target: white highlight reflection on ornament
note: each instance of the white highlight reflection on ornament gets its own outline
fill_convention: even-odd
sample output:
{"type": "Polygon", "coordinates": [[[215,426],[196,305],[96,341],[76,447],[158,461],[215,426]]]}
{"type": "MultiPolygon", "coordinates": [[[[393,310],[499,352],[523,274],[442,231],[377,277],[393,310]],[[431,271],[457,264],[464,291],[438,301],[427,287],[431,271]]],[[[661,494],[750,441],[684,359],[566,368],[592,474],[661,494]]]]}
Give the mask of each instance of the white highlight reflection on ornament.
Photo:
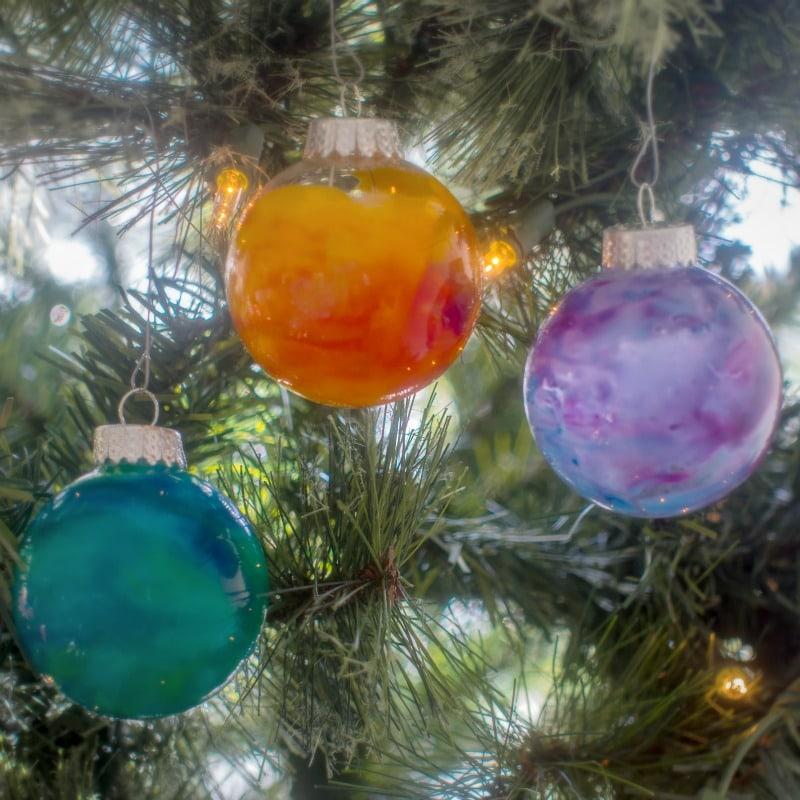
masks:
{"type": "Polygon", "coordinates": [[[49,242],[43,254],[45,264],[57,282],[64,284],[95,282],[102,278],[102,266],[93,251],[85,242],[78,239],[66,239],[56,238],[49,242]]]}

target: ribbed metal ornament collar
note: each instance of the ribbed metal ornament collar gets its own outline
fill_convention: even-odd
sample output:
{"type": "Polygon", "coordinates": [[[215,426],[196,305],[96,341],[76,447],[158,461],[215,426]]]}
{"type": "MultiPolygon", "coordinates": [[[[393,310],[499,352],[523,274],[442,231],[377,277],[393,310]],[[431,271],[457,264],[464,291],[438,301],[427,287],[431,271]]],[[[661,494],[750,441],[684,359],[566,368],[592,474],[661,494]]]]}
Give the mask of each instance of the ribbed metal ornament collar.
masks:
{"type": "Polygon", "coordinates": [[[321,159],[331,160],[347,158],[375,158],[396,160],[404,158],[397,124],[390,120],[375,118],[330,118],[313,119],[310,124],[303,157],[308,160],[321,159]]]}
{"type": "Polygon", "coordinates": [[[94,460],[97,465],[126,463],[133,464],[143,462],[151,465],[160,464],[185,468],[187,464],[180,433],[172,429],[151,425],[119,424],[110,424],[95,428],[93,450],[94,460]]]}
{"type": "Polygon", "coordinates": [[[665,225],[633,226],[616,226],[605,230],[603,236],[602,267],[628,270],[639,269],[651,269],[694,266],[697,260],[696,234],[692,225],[665,225]]]}

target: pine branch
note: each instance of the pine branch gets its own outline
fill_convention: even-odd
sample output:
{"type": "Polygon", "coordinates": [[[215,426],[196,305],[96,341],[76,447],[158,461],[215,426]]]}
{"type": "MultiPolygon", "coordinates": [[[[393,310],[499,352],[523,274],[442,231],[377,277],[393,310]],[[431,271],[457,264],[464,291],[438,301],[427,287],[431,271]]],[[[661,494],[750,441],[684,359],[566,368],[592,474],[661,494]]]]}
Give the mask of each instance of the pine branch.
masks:
{"type": "Polygon", "coordinates": [[[448,421],[425,410],[418,428],[410,431],[411,405],[406,402],[384,417],[370,412],[332,420],[327,444],[311,439],[295,454],[280,448],[263,456],[243,453],[241,466],[234,465],[224,479],[228,491],[239,499],[268,542],[273,603],[268,617],[270,628],[268,652],[259,669],[266,692],[280,712],[280,729],[292,748],[310,756],[319,749],[333,768],[349,763],[356,754],[376,747],[390,731],[404,738],[463,707],[465,688],[472,697],[491,691],[483,679],[480,660],[457,631],[445,629],[413,595],[413,589],[402,575],[407,563],[438,524],[436,520],[447,498],[445,437],[448,421]]]}
{"type": "Polygon", "coordinates": [[[599,645],[589,649],[576,633],[572,646],[584,654],[582,664],[567,657],[554,676],[554,686],[534,726],[525,717],[526,678],[521,680],[508,703],[484,704],[472,718],[465,744],[455,744],[447,732],[431,737],[426,755],[420,756],[421,747],[411,748],[394,743],[388,768],[366,768],[364,781],[389,796],[412,798],[442,797],[463,800],[519,800],[533,793],[554,798],[647,796],[692,799],[733,755],[737,743],[757,719],[775,720],[766,697],[757,693],[737,706],[715,698],[714,666],[706,661],[704,639],[694,632],[661,625],[655,616],[644,622],[613,618],[589,639],[599,645]]]}

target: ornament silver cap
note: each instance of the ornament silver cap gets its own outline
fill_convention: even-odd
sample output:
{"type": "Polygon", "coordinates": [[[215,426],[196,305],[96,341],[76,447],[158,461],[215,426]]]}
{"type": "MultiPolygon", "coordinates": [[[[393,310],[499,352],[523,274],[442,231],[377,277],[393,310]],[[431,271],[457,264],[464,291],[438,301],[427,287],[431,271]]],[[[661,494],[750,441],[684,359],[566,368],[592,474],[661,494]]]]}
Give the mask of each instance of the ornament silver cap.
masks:
{"type": "Polygon", "coordinates": [[[112,424],[100,426],[94,430],[94,460],[97,465],[144,462],[151,465],[161,464],[186,468],[186,461],[180,433],[171,429],[153,425],[112,424]]]}
{"type": "Polygon", "coordinates": [[[157,426],[160,408],[156,395],[146,388],[135,386],[121,398],[118,406],[119,424],[102,425],[95,429],[93,452],[95,464],[119,464],[125,462],[132,464],[143,462],[152,465],[161,464],[186,468],[186,459],[179,431],[157,426]],[[126,402],[133,397],[144,395],[153,405],[153,416],[150,425],[126,424],[124,411],[126,402]]]}
{"type": "Polygon", "coordinates": [[[310,124],[303,157],[307,159],[323,159],[332,160],[348,158],[371,158],[396,160],[403,158],[398,126],[391,120],[372,118],[330,118],[313,119],[310,124]]]}
{"type": "Polygon", "coordinates": [[[692,266],[697,262],[697,249],[695,231],[691,225],[653,225],[645,227],[616,226],[605,230],[603,234],[602,267],[628,270],[635,269],[647,269],[692,266]]]}

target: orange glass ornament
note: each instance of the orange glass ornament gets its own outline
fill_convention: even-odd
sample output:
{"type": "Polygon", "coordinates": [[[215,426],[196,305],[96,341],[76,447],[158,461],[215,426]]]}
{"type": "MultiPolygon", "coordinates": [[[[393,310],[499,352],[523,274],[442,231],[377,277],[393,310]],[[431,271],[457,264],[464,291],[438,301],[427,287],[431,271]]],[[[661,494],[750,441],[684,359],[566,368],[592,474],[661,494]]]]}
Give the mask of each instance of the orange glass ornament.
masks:
{"type": "Polygon", "coordinates": [[[226,272],[228,302],[235,327],[252,356],[270,375],[293,391],[316,402],[337,406],[360,407],[390,402],[418,390],[442,374],[462,350],[476,322],[480,304],[481,256],[471,222],[457,200],[434,177],[401,159],[395,126],[383,120],[332,119],[313,122],[303,160],[274,178],[246,209],[232,242],[226,272]]]}

